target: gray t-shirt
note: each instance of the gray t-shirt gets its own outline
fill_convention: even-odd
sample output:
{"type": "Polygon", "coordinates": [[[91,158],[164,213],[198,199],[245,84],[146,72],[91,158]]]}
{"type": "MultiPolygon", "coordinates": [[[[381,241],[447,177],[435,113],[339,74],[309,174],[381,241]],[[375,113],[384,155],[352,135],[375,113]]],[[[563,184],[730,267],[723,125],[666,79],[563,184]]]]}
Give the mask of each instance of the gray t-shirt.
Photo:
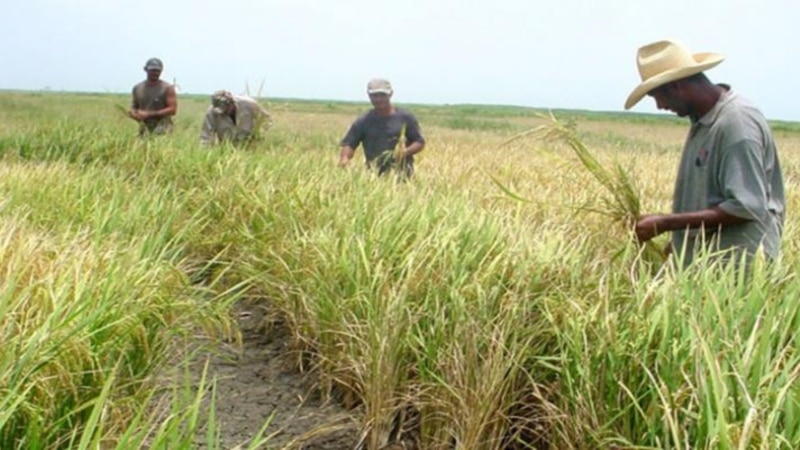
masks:
{"type": "MultiPolygon", "coordinates": [[[[391,115],[385,116],[379,115],[373,110],[361,115],[351,126],[341,143],[342,146],[347,145],[353,149],[357,148],[359,144],[363,144],[367,164],[369,164],[382,153],[387,150],[395,149],[404,125],[405,131],[406,146],[415,142],[424,142],[417,119],[413,114],[403,108],[396,108],[391,115]]],[[[408,161],[413,164],[413,157],[408,161]]]]}
{"type": "Polygon", "coordinates": [[[686,247],[685,264],[694,259],[695,247],[703,242],[712,250],[734,250],[733,255],[738,257],[742,250],[752,256],[760,247],[768,257],[775,258],[779,254],[785,211],[785,198],[783,180],[775,143],[767,121],[758,109],[734,92],[726,92],[709,112],[692,125],[684,147],[674,191],[673,211],[679,213],[718,207],[729,214],[750,220],[741,224],[721,227],[717,230],[699,229],[673,231],[672,243],[677,253],[686,247]]]}

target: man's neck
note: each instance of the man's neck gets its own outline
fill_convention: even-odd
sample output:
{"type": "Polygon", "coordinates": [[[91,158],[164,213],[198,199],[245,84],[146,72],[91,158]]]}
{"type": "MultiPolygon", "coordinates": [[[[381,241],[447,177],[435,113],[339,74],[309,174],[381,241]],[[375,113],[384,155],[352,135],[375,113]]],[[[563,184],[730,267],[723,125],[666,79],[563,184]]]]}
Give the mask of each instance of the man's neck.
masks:
{"type": "Polygon", "coordinates": [[[375,111],[377,115],[382,116],[388,116],[394,113],[396,111],[395,110],[394,106],[388,106],[387,108],[383,108],[379,109],[375,108],[375,111]]]}
{"type": "Polygon", "coordinates": [[[698,92],[698,100],[696,103],[695,112],[692,116],[692,121],[697,121],[708,113],[718,102],[726,90],[719,86],[712,84],[698,92]]]}

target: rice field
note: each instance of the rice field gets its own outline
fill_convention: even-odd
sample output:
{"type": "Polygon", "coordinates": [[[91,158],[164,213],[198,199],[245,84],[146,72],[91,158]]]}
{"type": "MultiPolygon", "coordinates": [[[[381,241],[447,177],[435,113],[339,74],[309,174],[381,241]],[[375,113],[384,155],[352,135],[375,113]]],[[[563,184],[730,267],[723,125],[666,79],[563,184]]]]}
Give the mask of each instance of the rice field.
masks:
{"type": "MultiPolygon", "coordinates": [[[[263,99],[275,122],[262,141],[246,149],[199,146],[199,132],[207,97],[182,95],[172,137],[137,141],[136,124],[115,110],[128,96],[113,95],[0,92],[0,336],[0,449],[195,449],[200,429],[205,448],[221,448],[213,375],[164,387],[163,370],[182,365],[197,339],[235,343],[241,337],[230,309],[244,301],[265,306],[287,325],[297,370],[313,374],[320,394],[353,412],[359,449],[378,450],[393,444],[425,449],[800,449],[800,314],[798,227],[800,156],[800,124],[774,122],[788,198],[782,257],[776,265],[755,264],[749,277],[711,261],[694,271],[655,270],[624,224],[608,214],[614,193],[589,171],[568,142],[519,135],[547,122],[538,111],[515,107],[406,105],[419,119],[428,144],[417,158],[415,179],[401,184],[363,170],[361,149],[348,169],[337,169],[339,139],[366,103],[263,99]]],[[[669,211],[676,167],[687,124],[672,117],[555,110],[557,119],[573,124],[576,138],[602,168],[619,168],[638,197],[641,212],[669,211]]],[[[271,448],[269,423],[242,448],[271,448]]]]}

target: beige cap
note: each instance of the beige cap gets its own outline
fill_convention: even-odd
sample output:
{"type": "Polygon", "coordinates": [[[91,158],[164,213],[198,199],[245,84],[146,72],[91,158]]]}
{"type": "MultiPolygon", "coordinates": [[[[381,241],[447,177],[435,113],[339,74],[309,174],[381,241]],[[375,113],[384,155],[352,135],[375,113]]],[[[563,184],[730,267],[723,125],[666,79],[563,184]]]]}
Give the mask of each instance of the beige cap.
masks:
{"type": "Polygon", "coordinates": [[[369,81],[367,85],[367,94],[376,94],[381,93],[391,95],[393,91],[391,84],[388,80],[379,78],[374,78],[369,81]]]}

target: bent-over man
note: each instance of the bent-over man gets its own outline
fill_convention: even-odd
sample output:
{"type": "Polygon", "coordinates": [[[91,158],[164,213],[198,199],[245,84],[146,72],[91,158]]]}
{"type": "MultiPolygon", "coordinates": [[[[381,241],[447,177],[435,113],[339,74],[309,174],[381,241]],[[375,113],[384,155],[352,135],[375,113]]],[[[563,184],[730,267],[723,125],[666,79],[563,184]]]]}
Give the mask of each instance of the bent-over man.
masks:
{"type": "Polygon", "coordinates": [[[243,95],[235,95],[225,90],[220,90],[213,93],[211,97],[211,106],[207,109],[201,130],[200,139],[202,144],[207,145],[215,143],[229,142],[236,145],[247,144],[260,138],[262,133],[271,125],[271,118],[268,112],[253,98],[243,95]]]}

